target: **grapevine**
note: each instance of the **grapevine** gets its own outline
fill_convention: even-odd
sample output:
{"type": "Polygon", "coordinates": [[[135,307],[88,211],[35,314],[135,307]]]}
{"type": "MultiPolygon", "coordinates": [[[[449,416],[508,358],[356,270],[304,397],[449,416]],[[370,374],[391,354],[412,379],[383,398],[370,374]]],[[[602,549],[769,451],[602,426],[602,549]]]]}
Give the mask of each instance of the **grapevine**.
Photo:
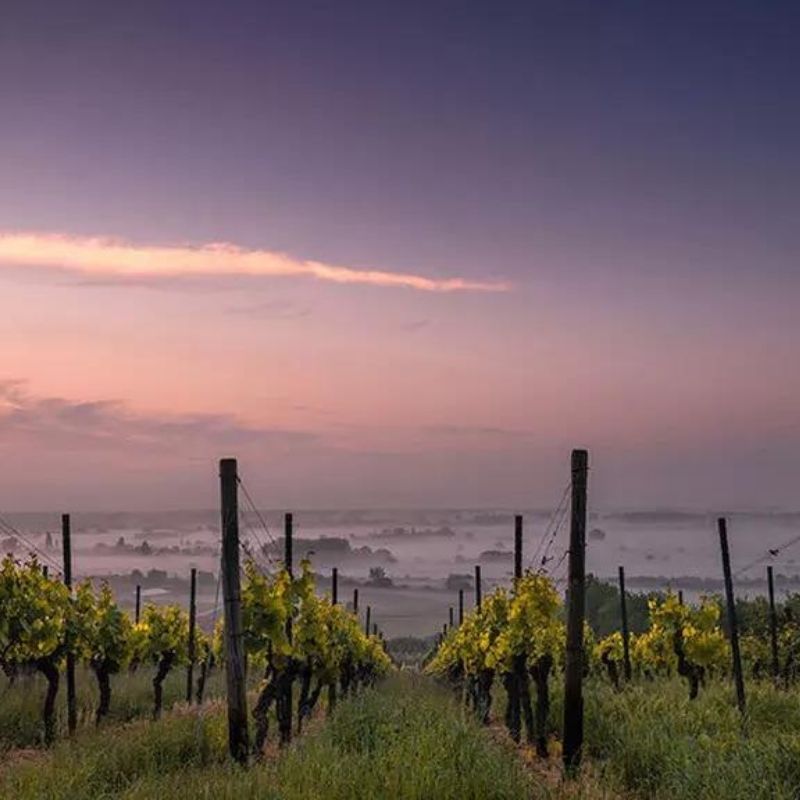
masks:
{"type": "MultiPolygon", "coordinates": [[[[268,735],[269,711],[275,705],[282,742],[287,741],[291,733],[291,687],[296,679],[300,678],[300,690],[297,709],[298,729],[313,710],[324,687],[340,684],[345,695],[360,683],[369,683],[389,668],[389,659],[376,637],[364,635],[354,615],[316,595],[314,577],[309,561],[302,561],[300,574],[296,579],[283,570],[271,576],[262,574],[253,561],[247,561],[244,568],[245,578],[242,591],[242,609],[246,648],[249,658],[263,669],[263,676],[253,715],[256,723],[255,752],[260,755],[268,735]]],[[[215,640],[221,641],[221,627],[215,640]]]]}
{"type": "Polygon", "coordinates": [[[189,625],[188,614],[176,606],[157,606],[148,603],[143,610],[141,621],[135,628],[135,650],[140,660],[152,662],[157,669],[153,679],[154,697],[153,718],[157,719],[162,712],[163,698],[163,682],[173,667],[188,664],[188,647],[189,625]]]}
{"type": "Polygon", "coordinates": [[[698,606],[689,606],[681,603],[676,595],[670,592],[662,599],[649,600],[650,629],[635,641],[633,650],[637,660],[656,672],[675,670],[688,681],[690,698],[695,699],[708,673],[715,669],[724,669],[729,661],[728,646],[719,624],[720,612],[718,603],[710,598],[703,598],[698,606]]]}
{"type": "Polygon", "coordinates": [[[95,674],[98,683],[99,699],[96,715],[97,725],[109,713],[111,699],[111,677],[128,665],[133,657],[136,644],[135,628],[129,616],[117,605],[110,587],[104,583],[99,594],[95,594],[91,581],[85,581],[77,586],[71,617],[72,643],[73,652],[86,661],[95,674]]]}
{"type": "MultiPolygon", "coordinates": [[[[0,562],[0,666],[12,681],[20,670],[39,670],[49,683],[43,710],[45,742],[52,742],[55,735],[55,705],[63,663],[68,652],[87,664],[96,677],[99,696],[95,717],[98,724],[110,713],[112,677],[129,666],[150,663],[153,667],[153,718],[159,718],[163,708],[163,682],[174,668],[188,664],[189,619],[185,611],[177,606],[145,605],[138,625],[117,603],[109,586],[104,583],[97,591],[89,580],[79,583],[73,595],[63,583],[47,577],[36,559],[21,563],[8,556],[0,562]]],[[[363,633],[356,617],[328,598],[317,596],[311,564],[305,560],[296,579],[284,571],[265,577],[251,560],[245,564],[242,597],[245,648],[251,667],[263,670],[263,679],[253,714],[256,724],[256,744],[259,752],[266,738],[269,708],[275,703],[282,740],[290,737],[292,684],[299,678],[298,729],[313,711],[324,687],[340,687],[344,695],[372,682],[390,668],[390,660],[378,638],[363,633]]],[[[194,653],[202,664],[197,689],[198,703],[202,696],[209,666],[221,659],[224,624],[220,620],[212,638],[197,629],[194,653]]]]}
{"type": "Polygon", "coordinates": [[[447,679],[457,688],[465,686],[466,696],[481,721],[487,723],[492,701],[491,692],[496,674],[500,675],[508,696],[506,722],[512,735],[519,736],[522,716],[530,741],[535,737],[538,751],[544,755],[547,749],[545,725],[549,708],[549,677],[553,668],[562,658],[564,627],[559,615],[561,600],[551,578],[530,573],[517,580],[513,593],[499,587],[484,599],[480,607],[466,617],[463,624],[449,632],[426,668],[429,673],[447,679]],[[536,714],[534,718],[529,689],[531,677],[537,690],[536,714]]]}
{"type": "Polygon", "coordinates": [[[20,668],[31,667],[42,673],[48,684],[43,710],[44,734],[45,743],[50,744],[55,738],[55,703],[60,681],[60,665],[67,651],[68,623],[70,615],[70,599],[68,589],[61,583],[48,579],[35,557],[23,565],[7,555],[0,564],[0,662],[4,671],[13,677],[20,668]]]}

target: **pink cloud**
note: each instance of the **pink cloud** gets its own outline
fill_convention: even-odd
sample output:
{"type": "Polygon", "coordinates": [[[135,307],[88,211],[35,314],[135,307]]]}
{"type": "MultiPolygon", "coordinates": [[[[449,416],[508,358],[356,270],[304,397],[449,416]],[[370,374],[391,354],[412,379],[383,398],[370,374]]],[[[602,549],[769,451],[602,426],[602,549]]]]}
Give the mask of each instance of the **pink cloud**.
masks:
{"type": "Polygon", "coordinates": [[[93,277],[113,278],[237,277],[307,277],[340,284],[360,284],[434,292],[471,291],[497,292],[509,289],[505,282],[474,281],[461,277],[433,278],[416,274],[333,265],[317,261],[299,259],[284,253],[267,250],[250,250],[228,243],[213,243],[201,245],[141,245],[110,238],[80,237],[60,234],[0,232],[0,266],[58,269],[93,277]]]}

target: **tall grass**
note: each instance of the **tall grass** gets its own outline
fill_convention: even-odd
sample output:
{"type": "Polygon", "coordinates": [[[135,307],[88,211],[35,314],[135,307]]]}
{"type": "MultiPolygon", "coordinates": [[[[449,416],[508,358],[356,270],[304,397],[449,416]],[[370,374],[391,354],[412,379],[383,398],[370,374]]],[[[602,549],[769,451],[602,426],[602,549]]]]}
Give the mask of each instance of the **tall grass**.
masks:
{"type": "Polygon", "coordinates": [[[511,749],[495,742],[437,688],[419,677],[400,675],[341,704],[326,725],[319,725],[287,750],[246,771],[231,765],[225,758],[225,726],[221,710],[171,715],[158,723],[135,723],[107,736],[87,733],[74,744],[62,743],[51,752],[40,754],[34,763],[17,763],[0,772],[0,796],[25,800],[104,800],[109,797],[142,800],[155,798],[235,800],[379,800],[520,800],[531,797],[532,784],[511,749]]]}
{"type": "MultiPolygon", "coordinates": [[[[674,680],[635,684],[618,693],[606,684],[593,683],[587,688],[585,704],[587,754],[600,762],[606,784],[622,787],[642,797],[657,800],[795,800],[800,794],[800,692],[780,692],[764,681],[748,685],[748,714],[743,723],[735,703],[731,684],[713,680],[695,701],[688,700],[685,682],[674,680]]],[[[560,697],[554,712],[557,716],[561,710],[560,697]]]]}
{"type": "MultiPolygon", "coordinates": [[[[0,678],[0,753],[13,748],[27,748],[41,745],[43,736],[42,709],[46,683],[40,674],[19,677],[12,685],[5,677],[0,678]]],[[[141,666],[133,673],[125,672],[112,678],[112,700],[109,718],[104,724],[124,722],[151,714],[153,706],[153,670],[148,666],[141,666]]],[[[80,667],[76,671],[78,719],[80,728],[93,726],[98,697],[96,678],[90,670],[80,667]]],[[[175,703],[185,699],[186,683],[186,669],[174,669],[164,683],[164,708],[169,708],[175,703]]],[[[66,696],[66,683],[62,673],[57,703],[57,729],[59,737],[67,734],[66,696]]],[[[224,691],[224,677],[219,670],[212,670],[207,681],[205,697],[219,697],[224,691]]]]}
{"type": "MultiPolygon", "coordinates": [[[[743,721],[736,705],[732,682],[711,679],[695,701],[689,700],[686,682],[680,679],[636,680],[617,693],[605,679],[593,675],[584,685],[585,748],[586,778],[574,788],[585,796],[596,796],[598,785],[612,794],[649,800],[797,800],[800,796],[800,689],[778,690],[767,680],[747,683],[748,714],[743,721]]],[[[563,722],[563,679],[558,675],[551,683],[551,709],[548,723],[550,736],[559,739],[563,722]]],[[[506,695],[499,684],[494,687],[494,719],[503,720],[506,695]]],[[[556,797],[568,792],[569,787],[556,787],[556,797]]],[[[557,766],[558,745],[553,747],[553,766],[557,766]]]]}
{"type": "MultiPolygon", "coordinates": [[[[642,800],[793,800],[800,796],[800,691],[779,692],[766,683],[748,685],[748,717],[742,724],[729,683],[712,680],[696,701],[689,701],[683,681],[635,682],[619,693],[596,677],[587,682],[585,696],[586,741],[584,777],[572,785],[558,783],[558,746],[547,771],[539,761],[530,770],[505,739],[480,728],[450,694],[415,674],[400,673],[379,686],[341,703],[329,721],[316,720],[305,737],[246,771],[232,765],[226,757],[224,712],[218,702],[199,710],[178,706],[159,723],[142,720],[97,731],[87,724],[75,739],[24,758],[12,753],[10,763],[0,767],[0,797],[21,800],[104,800],[111,798],[142,800],[165,796],[172,800],[202,799],[327,800],[457,800],[521,800],[525,798],[636,798],[642,800]]],[[[554,681],[551,729],[557,735],[563,709],[559,681],[554,681]]],[[[497,715],[502,713],[502,692],[497,692],[497,715]]]]}

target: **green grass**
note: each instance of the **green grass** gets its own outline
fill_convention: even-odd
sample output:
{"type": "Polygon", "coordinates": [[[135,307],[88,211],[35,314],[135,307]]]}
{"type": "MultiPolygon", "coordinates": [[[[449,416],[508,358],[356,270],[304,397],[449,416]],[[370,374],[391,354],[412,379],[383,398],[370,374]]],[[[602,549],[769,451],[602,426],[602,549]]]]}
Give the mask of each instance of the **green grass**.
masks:
{"type": "MultiPolygon", "coordinates": [[[[585,693],[586,743],[589,756],[599,763],[605,783],[654,800],[794,800],[800,795],[800,691],[781,692],[764,682],[748,684],[748,713],[744,730],[730,682],[714,681],[693,701],[688,700],[685,683],[677,680],[635,684],[616,694],[607,684],[592,682],[585,693]]],[[[560,698],[554,711],[557,720],[561,709],[560,698]]]]}
{"type": "MultiPolygon", "coordinates": [[[[9,749],[41,746],[43,733],[41,712],[47,682],[38,674],[18,678],[13,685],[4,677],[0,679],[0,753],[9,749]]],[[[153,705],[152,679],[154,670],[148,666],[143,666],[133,673],[125,672],[112,678],[112,698],[110,715],[106,724],[125,722],[151,714],[153,705]]],[[[91,670],[80,667],[76,671],[76,684],[79,727],[93,727],[98,695],[96,680],[91,670]]],[[[168,709],[177,702],[185,700],[186,680],[186,669],[174,669],[164,683],[164,708],[168,709]]],[[[57,720],[58,736],[67,734],[66,702],[66,682],[62,672],[57,703],[57,720]]],[[[224,691],[224,675],[218,670],[212,670],[206,685],[206,697],[219,697],[224,691]]]]}
{"type": "Polygon", "coordinates": [[[142,800],[165,796],[173,800],[193,799],[328,800],[520,800],[531,797],[531,783],[513,752],[489,738],[446,694],[426,680],[410,675],[397,675],[380,686],[340,704],[330,721],[318,726],[285,751],[246,771],[230,765],[225,758],[225,728],[223,716],[218,707],[191,714],[174,713],[158,723],[137,722],[105,736],[87,732],[74,743],[64,742],[29,763],[16,763],[0,772],[0,796],[26,800],[104,800],[111,798],[142,800]]]}
{"type": "MultiPolygon", "coordinates": [[[[711,680],[695,701],[689,701],[686,683],[678,678],[653,681],[637,680],[617,693],[605,679],[593,675],[584,685],[586,771],[591,779],[578,786],[593,798],[598,785],[618,795],[649,800],[797,800],[800,796],[800,688],[777,690],[768,681],[747,682],[748,712],[744,727],[735,702],[734,688],[729,680],[711,680]]],[[[560,739],[563,713],[562,677],[558,675],[551,681],[552,705],[548,724],[551,735],[560,739]]],[[[493,718],[502,720],[506,695],[498,683],[494,688],[493,718]]]]}
{"type": "MultiPolygon", "coordinates": [[[[585,684],[586,769],[581,780],[569,787],[552,780],[559,763],[554,756],[548,781],[526,767],[506,741],[478,727],[451,694],[416,674],[399,673],[377,687],[341,703],[330,720],[317,720],[303,738],[246,771],[231,765],[226,756],[224,714],[218,702],[192,711],[179,705],[159,723],[141,720],[96,731],[87,723],[73,742],[62,741],[49,751],[40,751],[24,759],[13,753],[7,766],[0,766],[0,797],[21,800],[142,800],[164,796],[172,800],[203,799],[324,800],[446,800],[547,798],[634,798],[638,800],[793,800],[800,796],[800,691],[781,692],[766,683],[748,685],[748,717],[743,730],[730,683],[713,680],[696,701],[688,701],[685,684],[678,679],[635,683],[619,693],[595,677],[585,684]]],[[[553,681],[552,732],[559,730],[562,705],[560,680],[553,681]]],[[[495,717],[502,715],[502,691],[496,691],[495,717]]],[[[120,714],[137,706],[120,701],[120,714]]],[[[145,714],[149,709],[149,694],[144,692],[145,714]]]]}

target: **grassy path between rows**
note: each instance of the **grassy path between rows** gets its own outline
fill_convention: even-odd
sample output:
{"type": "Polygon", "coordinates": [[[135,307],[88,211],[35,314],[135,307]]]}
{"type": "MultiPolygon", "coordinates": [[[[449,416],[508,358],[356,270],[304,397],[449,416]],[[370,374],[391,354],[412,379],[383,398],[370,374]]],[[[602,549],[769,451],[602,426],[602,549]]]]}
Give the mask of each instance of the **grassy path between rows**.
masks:
{"type": "Polygon", "coordinates": [[[341,704],[330,720],[318,720],[309,732],[285,752],[271,752],[263,762],[245,771],[229,764],[225,757],[225,719],[218,704],[198,712],[173,712],[158,723],[138,722],[102,732],[87,732],[72,743],[64,741],[52,750],[0,768],[0,797],[27,800],[103,800],[107,798],[189,800],[211,799],[320,800],[511,800],[547,796],[511,747],[477,726],[447,694],[427,680],[413,674],[401,674],[341,704]]]}

